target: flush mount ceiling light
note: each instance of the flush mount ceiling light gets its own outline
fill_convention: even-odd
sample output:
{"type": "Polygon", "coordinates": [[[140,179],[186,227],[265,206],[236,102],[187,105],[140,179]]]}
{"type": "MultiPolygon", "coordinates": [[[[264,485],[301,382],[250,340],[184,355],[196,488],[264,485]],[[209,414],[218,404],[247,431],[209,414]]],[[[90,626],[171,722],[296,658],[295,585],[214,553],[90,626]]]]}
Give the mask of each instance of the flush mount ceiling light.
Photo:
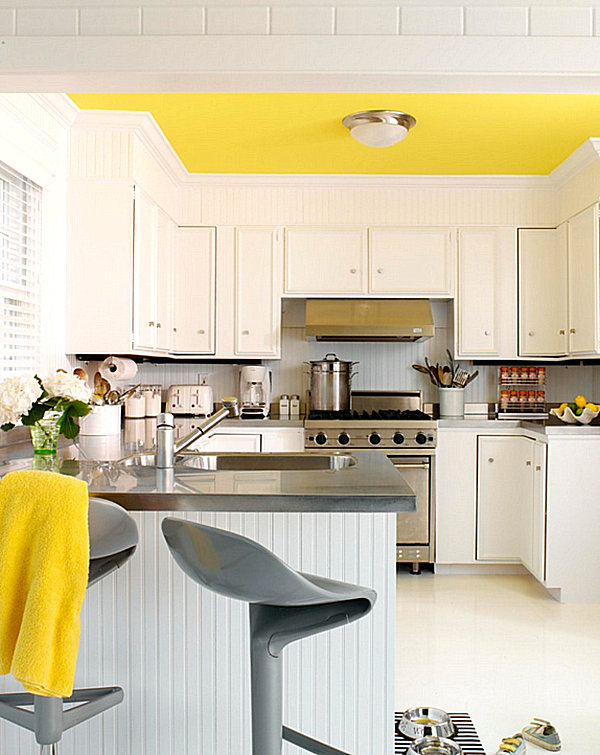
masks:
{"type": "Polygon", "coordinates": [[[387,147],[397,143],[404,139],[408,133],[409,129],[416,125],[416,119],[411,115],[400,111],[386,110],[370,110],[350,114],[343,119],[343,125],[349,129],[352,137],[363,144],[372,147],[387,147]]]}

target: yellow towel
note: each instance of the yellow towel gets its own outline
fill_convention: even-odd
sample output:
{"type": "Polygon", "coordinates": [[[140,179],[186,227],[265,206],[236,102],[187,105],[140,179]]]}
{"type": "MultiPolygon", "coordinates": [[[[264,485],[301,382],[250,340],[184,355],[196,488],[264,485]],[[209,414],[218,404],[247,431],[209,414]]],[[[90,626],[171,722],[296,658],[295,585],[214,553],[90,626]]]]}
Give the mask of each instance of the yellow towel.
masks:
{"type": "Polygon", "coordinates": [[[87,485],[83,481],[56,473],[39,471],[19,471],[7,474],[0,481],[0,674],[12,673],[28,692],[44,696],[69,697],[72,693],[80,634],[80,611],[86,590],[89,562],[88,501],[87,485]]]}

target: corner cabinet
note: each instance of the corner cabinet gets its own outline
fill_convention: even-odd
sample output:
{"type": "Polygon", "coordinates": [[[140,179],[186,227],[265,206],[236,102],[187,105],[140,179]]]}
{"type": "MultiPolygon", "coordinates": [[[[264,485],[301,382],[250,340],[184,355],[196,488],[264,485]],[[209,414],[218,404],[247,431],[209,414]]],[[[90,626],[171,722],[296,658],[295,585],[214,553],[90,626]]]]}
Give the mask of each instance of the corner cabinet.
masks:
{"type": "Polygon", "coordinates": [[[516,229],[512,227],[496,227],[492,228],[458,229],[458,286],[455,309],[456,357],[461,358],[510,358],[516,355],[516,229]]]}
{"type": "Polygon", "coordinates": [[[569,353],[575,355],[594,354],[600,352],[599,293],[599,210],[597,204],[568,219],[568,269],[569,333],[569,353]]]}

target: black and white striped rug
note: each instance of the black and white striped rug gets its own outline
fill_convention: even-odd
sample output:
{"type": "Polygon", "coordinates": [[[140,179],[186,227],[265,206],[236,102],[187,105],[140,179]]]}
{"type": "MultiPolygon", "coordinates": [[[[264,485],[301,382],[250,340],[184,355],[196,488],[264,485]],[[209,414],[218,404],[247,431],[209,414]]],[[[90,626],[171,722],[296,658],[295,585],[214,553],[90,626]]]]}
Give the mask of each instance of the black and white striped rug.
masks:
{"type": "MultiPolygon", "coordinates": [[[[462,747],[463,755],[486,755],[469,714],[463,713],[448,713],[456,728],[457,732],[453,739],[462,747]]],[[[399,732],[398,725],[402,716],[402,712],[395,712],[395,755],[405,755],[412,740],[406,738],[403,734],[399,732]]]]}

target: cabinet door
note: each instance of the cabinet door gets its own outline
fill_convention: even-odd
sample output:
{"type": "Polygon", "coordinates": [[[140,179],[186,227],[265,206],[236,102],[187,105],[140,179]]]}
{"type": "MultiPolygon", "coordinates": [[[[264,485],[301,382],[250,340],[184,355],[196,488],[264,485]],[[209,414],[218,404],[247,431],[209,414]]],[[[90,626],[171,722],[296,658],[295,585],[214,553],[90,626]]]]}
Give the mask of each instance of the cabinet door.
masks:
{"type": "Polygon", "coordinates": [[[333,294],[364,293],[365,289],[364,275],[367,244],[367,235],[365,229],[353,228],[340,229],[312,228],[288,228],[285,232],[285,292],[293,294],[333,294]]]}
{"type": "Polygon", "coordinates": [[[456,240],[455,232],[448,228],[393,229],[375,228],[370,230],[370,252],[369,279],[370,291],[374,293],[396,293],[427,296],[451,295],[453,291],[453,281],[456,240]]]}
{"type": "Polygon", "coordinates": [[[175,224],[163,210],[157,208],[156,221],[156,252],[157,256],[156,271],[157,276],[156,285],[156,349],[163,351],[169,351],[171,344],[171,313],[172,279],[173,238],[175,224]]]}
{"type": "Polygon", "coordinates": [[[175,232],[175,250],[173,262],[172,351],[178,353],[214,353],[215,299],[215,227],[176,227],[175,232]]]}
{"type": "Polygon", "coordinates": [[[598,245],[598,207],[596,205],[580,213],[568,221],[568,269],[569,291],[569,353],[574,354],[594,353],[598,348],[598,288],[599,284],[598,245]]]}
{"type": "Polygon", "coordinates": [[[156,308],[157,296],[157,219],[158,207],[147,195],[136,187],[134,198],[134,290],[133,294],[134,314],[134,324],[133,342],[135,348],[152,350],[156,348],[157,328],[156,330],[157,314],[156,308]]]}
{"type": "Polygon", "coordinates": [[[568,352],[567,271],[566,223],[556,229],[520,229],[519,234],[519,276],[520,354],[524,356],[563,356],[568,352]]]}
{"type": "Polygon", "coordinates": [[[545,578],[546,534],[546,471],[547,445],[540,441],[535,441],[534,448],[534,480],[533,485],[531,554],[530,563],[526,565],[534,576],[539,580],[543,582],[545,578]]]}
{"type": "Polygon", "coordinates": [[[235,310],[235,353],[239,355],[258,356],[275,356],[279,353],[280,331],[280,287],[279,278],[280,262],[277,229],[261,229],[237,228],[235,234],[236,303],[235,310]]]}
{"type": "Polygon", "coordinates": [[[533,441],[523,437],[497,436],[479,436],[478,447],[477,541],[477,560],[488,560],[514,562],[523,561],[523,544],[531,541],[531,504],[533,492],[533,441]]]}
{"type": "Polygon", "coordinates": [[[240,452],[253,453],[261,451],[261,437],[260,433],[240,433],[214,432],[207,438],[202,438],[195,444],[193,444],[193,450],[199,450],[219,453],[240,452]]]}
{"type": "Polygon", "coordinates": [[[497,294],[498,276],[498,257],[499,253],[497,235],[494,230],[460,230],[459,235],[458,338],[459,354],[499,356],[498,317],[498,298],[497,294]]]}

